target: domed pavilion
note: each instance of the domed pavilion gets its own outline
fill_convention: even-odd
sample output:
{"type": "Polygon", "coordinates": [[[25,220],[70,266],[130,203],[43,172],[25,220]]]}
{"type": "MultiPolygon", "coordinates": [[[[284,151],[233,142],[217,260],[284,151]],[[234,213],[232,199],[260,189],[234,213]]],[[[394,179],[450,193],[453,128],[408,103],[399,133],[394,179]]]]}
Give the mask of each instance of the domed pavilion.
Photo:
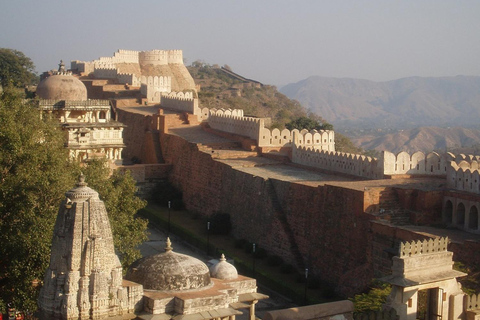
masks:
{"type": "Polygon", "coordinates": [[[194,257],[174,252],[169,238],[166,242],[165,252],[139,259],[131,265],[125,278],[132,282],[142,284],[144,289],[144,314],[137,315],[141,319],[150,319],[152,314],[157,315],[162,315],[161,319],[233,319],[241,313],[238,309],[249,309],[250,319],[255,319],[255,303],[269,296],[258,293],[255,279],[239,275],[234,266],[227,262],[223,255],[219,262],[208,268],[206,264],[194,257]],[[223,278],[217,275],[229,275],[223,278]],[[213,274],[212,270],[216,270],[213,274]]]}
{"type": "Polygon", "coordinates": [[[67,134],[66,146],[70,151],[70,156],[75,159],[84,161],[91,158],[104,157],[112,161],[121,162],[121,154],[124,147],[123,136],[123,124],[113,120],[111,114],[111,108],[109,100],[88,100],[87,95],[87,90],[84,83],[67,71],[61,60],[58,71],[53,72],[39,83],[36,93],[39,99],[38,105],[43,117],[49,115],[58,119],[67,134]]]}

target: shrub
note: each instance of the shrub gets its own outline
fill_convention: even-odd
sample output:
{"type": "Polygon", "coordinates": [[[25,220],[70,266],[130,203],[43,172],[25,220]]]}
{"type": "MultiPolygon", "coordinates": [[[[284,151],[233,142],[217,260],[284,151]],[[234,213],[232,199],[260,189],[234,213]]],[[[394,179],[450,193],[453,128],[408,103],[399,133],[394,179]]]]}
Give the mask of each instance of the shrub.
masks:
{"type": "Polygon", "coordinates": [[[267,261],[267,265],[270,266],[278,266],[282,264],[283,263],[283,259],[281,257],[274,255],[270,256],[268,256],[267,261]]]}

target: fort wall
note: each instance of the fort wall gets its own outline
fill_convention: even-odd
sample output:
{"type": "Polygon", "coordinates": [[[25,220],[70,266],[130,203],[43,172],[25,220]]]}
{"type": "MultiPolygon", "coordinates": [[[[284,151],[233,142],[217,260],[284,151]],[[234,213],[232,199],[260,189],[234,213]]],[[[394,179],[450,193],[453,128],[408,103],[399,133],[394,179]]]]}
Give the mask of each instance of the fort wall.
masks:
{"type": "Polygon", "coordinates": [[[299,146],[301,147],[294,147],[292,151],[292,162],[298,164],[306,166],[313,167],[333,172],[337,172],[350,175],[372,179],[383,179],[383,164],[378,159],[360,155],[329,151],[320,150],[309,147],[299,146]]]}
{"type": "Polygon", "coordinates": [[[160,96],[160,104],[162,107],[174,110],[181,112],[187,112],[197,116],[200,118],[201,116],[201,110],[198,105],[198,99],[193,97],[193,92],[173,92],[169,93],[162,93],[160,96]]]}
{"type": "Polygon", "coordinates": [[[117,120],[127,125],[123,132],[124,142],[126,146],[123,153],[123,159],[127,162],[132,161],[135,163],[150,164],[162,162],[162,156],[160,151],[158,148],[158,132],[154,132],[157,125],[155,116],[135,113],[130,113],[119,108],[117,108],[117,120]]]}
{"type": "Polygon", "coordinates": [[[238,135],[247,137],[254,140],[259,141],[260,132],[264,126],[265,119],[261,118],[245,117],[243,115],[243,110],[218,109],[210,109],[208,120],[209,126],[213,129],[238,135]]]}
{"type": "Polygon", "coordinates": [[[464,160],[460,157],[460,160],[456,158],[451,161],[448,168],[447,181],[447,185],[449,188],[461,191],[465,191],[477,194],[480,194],[480,173],[478,160],[474,159],[470,161],[464,160]]]}
{"type": "Polygon", "coordinates": [[[177,136],[161,134],[161,142],[163,155],[167,163],[172,163],[171,182],[183,191],[185,204],[188,209],[208,216],[216,212],[225,212],[230,214],[233,226],[233,235],[256,243],[272,254],[282,256],[285,261],[297,267],[308,264],[313,275],[336,284],[341,284],[340,291],[347,293],[364,288],[370,280],[373,272],[370,266],[367,234],[369,222],[363,214],[364,192],[327,185],[318,187],[293,183],[272,179],[266,179],[236,170],[226,164],[213,160],[210,153],[199,151],[197,146],[188,142],[177,136]],[[292,247],[298,247],[298,254],[292,251],[292,247]],[[349,201],[337,201],[340,197],[349,201]],[[356,279],[352,284],[352,275],[356,279]]]}

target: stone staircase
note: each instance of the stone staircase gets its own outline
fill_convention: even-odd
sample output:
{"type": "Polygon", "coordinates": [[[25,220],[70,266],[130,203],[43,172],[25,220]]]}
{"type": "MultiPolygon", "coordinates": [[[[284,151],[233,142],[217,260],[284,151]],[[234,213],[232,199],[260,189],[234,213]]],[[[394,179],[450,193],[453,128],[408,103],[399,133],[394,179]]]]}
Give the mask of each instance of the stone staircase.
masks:
{"type": "Polygon", "coordinates": [[[381,219],[389,222],[395,225],[406,225],[410,224],[410,218],[408,210],[402,208],[399,202],[397,193],[395,189],[391,188],[388,188],[380,192],[379,203],[379,211],[376,215],[381,219]]]}

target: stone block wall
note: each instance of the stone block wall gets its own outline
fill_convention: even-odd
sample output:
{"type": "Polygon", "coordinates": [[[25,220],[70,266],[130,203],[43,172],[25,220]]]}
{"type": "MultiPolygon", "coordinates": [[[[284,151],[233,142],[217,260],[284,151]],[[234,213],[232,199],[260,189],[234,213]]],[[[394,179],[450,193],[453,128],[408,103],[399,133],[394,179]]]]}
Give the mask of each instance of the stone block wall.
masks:
{"type": "Polygon", "coordinates": [[[171,182],[183,191],[185,204],[188,209],[206,215],[210,215],[216,212],[225,212],[230,214],[233,226],[233,235],[239,238],[245,238],[264,248],[271,254],[282,256],[286,262],[298,267],[308,265],[311,274],[337,285],[338,290],[346,294],[363,289],[369,282],[373,273],[369,261],[368,231],[369,227],[368,217],[363,214],[363,192],[328,185],[317,187],[263,178],[236,170],[225,164],[214,160],[209,153],[199,151],[196,145],[188,143],[179,137],[166,134],[161,134],[161,141],[164,158],[168,163],[172,163],[171,182]],[[297,247],[298,253],[291,249],[297,247]]]}
{"type": "Polygon", "coordinates": [[[154,116],[134,113],[130,113],[119,108],[117,108],[117,120],[127,125],[123,131],[123,140],[126,146],[123,154],[123,158],[127,163],[133,159],[144,164],[149,164],[162,162],[162,157],[159,145],[158,137],[158,133],[154,133],[153,129],[157,127],[154,116]]]}

